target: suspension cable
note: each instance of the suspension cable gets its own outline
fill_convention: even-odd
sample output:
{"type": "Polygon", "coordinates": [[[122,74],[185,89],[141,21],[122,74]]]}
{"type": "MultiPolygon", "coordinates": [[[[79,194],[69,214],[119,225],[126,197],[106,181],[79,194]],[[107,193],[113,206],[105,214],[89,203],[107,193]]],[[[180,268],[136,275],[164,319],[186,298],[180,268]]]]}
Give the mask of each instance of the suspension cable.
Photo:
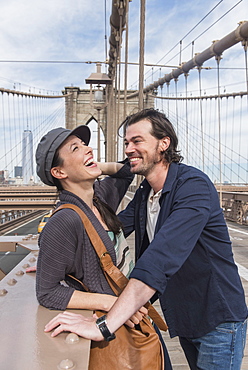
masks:
{"type": "Polygon", "coordinates": [[[221,118],[220,95],[220,73],[219,66],[221,58],[221,56],[217,56],[215,57],[217,64],[217,73],[218,91],[218,101],[217,99],[218,105],[217,104],[218,110],[218,125],[219,143],[219,171],[220,187],[219,192],[220,200],[220,204],[222,207],[222,162],[221,143],[221,118]]]}
{"type": "MultiPolygon", "coordinates": [[[[202,99],[199,100],[200,108],[200,118],[201,134],[202,152],[202,157],[203,173],[205,168],[204,159],[204,137],[203,122],[202,105],[202,99]]],[[[201,67],[198,67],[199,77],[199,92],[200,98],[202,95],[201,78],[201,67]]]]}

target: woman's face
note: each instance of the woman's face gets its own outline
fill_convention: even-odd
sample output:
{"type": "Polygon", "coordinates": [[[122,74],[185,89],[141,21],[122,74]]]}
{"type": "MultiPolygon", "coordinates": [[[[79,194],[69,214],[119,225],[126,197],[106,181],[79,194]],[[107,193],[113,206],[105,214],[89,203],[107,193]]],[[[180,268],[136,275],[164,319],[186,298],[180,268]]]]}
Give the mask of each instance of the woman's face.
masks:
{"type": "Polygon", "coordinates": [[[62,165],[58,167],[63,177],[60,179],[66,178],[73,182],[80,182],[83,180],[94,180],[101,175],[101,171],[97,164],[94,161],[93,156],[93,152],[92,148],[88,146],[79,138],[71,134],[64,142],[59,149],[59,156],[62,161],[62,165]]]}

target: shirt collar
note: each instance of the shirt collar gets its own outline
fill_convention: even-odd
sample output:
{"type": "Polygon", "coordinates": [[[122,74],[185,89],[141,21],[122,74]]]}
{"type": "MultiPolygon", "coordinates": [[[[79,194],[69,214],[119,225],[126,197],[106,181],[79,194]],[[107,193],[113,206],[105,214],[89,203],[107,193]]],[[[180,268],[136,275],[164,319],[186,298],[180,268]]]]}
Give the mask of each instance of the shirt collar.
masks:
{"type": "Polygon", "coordinates": [[[172,162],[169,166],[168,172],[163,188],[162,193],[169,192],[171,189],[177,177],[179,167],[179,163],[175,162],[172,162]]]}
{"type": "MultiPolygon", "coordinates": [[[[166,192],[170,192],[171,189],[177,177],[179,168],[179,163],[175,162],[172,162],[169,166],[167,177],[164,184],[162,191],[162,194],[166,192]]],[[[140,189],[143,189],[143,194],[144,196],[149,195],[151,188],[147,180],[145,178],[140,185],[140,189]]]]}

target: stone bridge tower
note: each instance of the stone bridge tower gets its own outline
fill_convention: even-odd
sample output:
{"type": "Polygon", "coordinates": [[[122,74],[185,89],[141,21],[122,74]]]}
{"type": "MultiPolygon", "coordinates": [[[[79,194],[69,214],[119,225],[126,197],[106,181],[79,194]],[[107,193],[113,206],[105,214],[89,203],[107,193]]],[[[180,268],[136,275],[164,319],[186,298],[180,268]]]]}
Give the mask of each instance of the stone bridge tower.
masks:
{"type": "MultiPolygon", "coordinates": [[[[93,119],[97,122],[99,122],[98,126],[100,127],[104,135],[105,141],[105,155],[106,161],[115,161],[117,158],[117,146],[118,130],[124,118],[124,91],[121,91],[119,95],[114,95],[112,86],[107,86],[103,93],[108,94],[108,105],[101,107],[100,109],[92,98],[92,93],[90,89],[81,89],[78,87],[66,87],[62,94],[65,94],[66,114],[66,127],[69,129],[73,129],[79,125],[84,124],[88,124],[93,119]]],[[[133,96],[135,97],[128,98],[126,102],[126,116],[127,116],[138,111],[138,96],[133,96]]],[[[150,93],[145,95],[144,104],[144,108],[154,107],[154,96],[150,93]]],[[[127,91],[127,96],[135,92],[136,91],[127,91]]]]}

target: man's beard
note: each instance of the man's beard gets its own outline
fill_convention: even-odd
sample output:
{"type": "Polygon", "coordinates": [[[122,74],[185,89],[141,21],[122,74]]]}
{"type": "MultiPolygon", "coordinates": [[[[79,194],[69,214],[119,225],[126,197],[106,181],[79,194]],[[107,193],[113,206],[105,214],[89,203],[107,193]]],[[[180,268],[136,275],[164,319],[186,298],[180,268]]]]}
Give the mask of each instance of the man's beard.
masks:
{"type": "Polygon", "coordinates": [[[153,159],[153,161],[149,162],[147,165],[143,164],[138,168],[135,168],[137,169],[131,167],[131,172],[138,175],[146,176],[150,173],[149,172],[153,170],[154,166],[155,166],[163,161],[163,157],[162,155],[158,155],[158,157],[153,159]]]}
{"type": "MultiPolygon", "coordinates": [[[[157,142],[157,144],[154,150],[155,154],[153,159],[152,157],[151,160],[147,165],[145,164],[141,164],[140,168],[134,169],[132,171],[132,166],[131,168],[131,172],[140,175],[147,176],[149,172],[153,169],[154,166],[160,163],[164,160],[163,153],[160,152],[158,148],[159,148],[159,142],[157,142]]],[[[142,159],[143,161],[143,156],[142,159]]]]}

